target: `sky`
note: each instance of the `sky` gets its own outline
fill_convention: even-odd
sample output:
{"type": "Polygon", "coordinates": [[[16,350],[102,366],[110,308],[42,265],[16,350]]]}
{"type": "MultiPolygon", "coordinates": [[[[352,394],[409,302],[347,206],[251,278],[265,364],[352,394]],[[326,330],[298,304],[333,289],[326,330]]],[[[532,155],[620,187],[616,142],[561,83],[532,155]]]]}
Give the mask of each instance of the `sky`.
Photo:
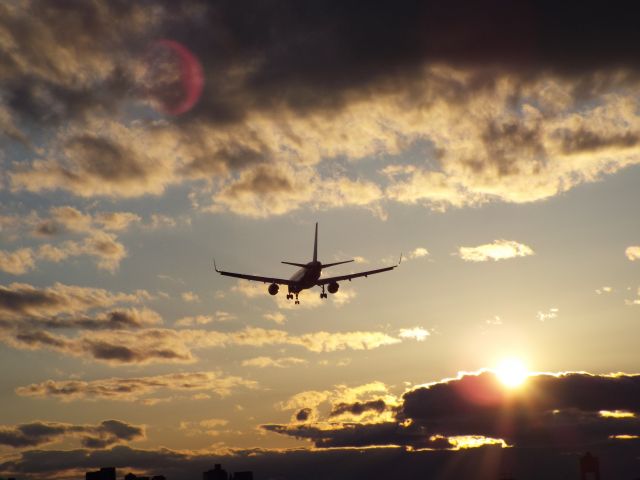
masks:
{"type": "Polygon", "coordinates": [[[256,479],[459,478],[579,478],[578,459],[589,450],[599,457],[603,478],[635,478],[640,475],[640,379],[638,350],[640,302],[640,33],[635,15],[622,2],[465,0],[449,2],[387,1],[55,1],[23,0],[0,3],[0,477],[74,479],[103,466],[176,480],[195,478],[218,462],[229,471],[252,470],[256,479]],[[318,257],[324,263],[355,259],[322,274],[343,274],[401,264],[393,271],[340,283],[339,292],[321,300],[319,287],[302,292],[299,305],[268,293],[267,285],[217,275],[212,262],[227,271],[286,278],[296,270],[280,261],[310,262],[316,221],[319,225],[318,257]]]}

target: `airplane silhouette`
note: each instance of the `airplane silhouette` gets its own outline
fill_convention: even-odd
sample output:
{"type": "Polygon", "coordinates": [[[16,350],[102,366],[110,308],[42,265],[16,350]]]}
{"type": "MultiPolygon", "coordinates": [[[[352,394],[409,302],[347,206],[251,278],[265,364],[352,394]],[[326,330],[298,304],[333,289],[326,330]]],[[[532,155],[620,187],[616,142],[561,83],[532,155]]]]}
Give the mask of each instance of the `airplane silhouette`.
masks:
{"type": "Polygon", "coordinates": [[[295,298],[295,304],[299,304],[298,296],[301,291],[305,289],[309,289],[315,286],[319,286],[323,289],[320,298],[327,298],[325,291],[325,285],[329,293],[334,294],[338,291],[339,287],[338,281],[348,280],[350,281],[354,278],[363,277],[392,270],[399,266],[402,259],[402,254],[397,265],[361,272],[325,278],[320,278],[322,269],[342,264],[353,262],[354,260],[349,260],[325,264],[317,260],[318,230],[318,224],[316,221],[313,256],[313,260],[305,264],[293,262],[283,261],[281,263],[294,266],[302,267],[288,279],[252,275],[223,271],[218,269],[214,259],[214,270],[222,275],[258,282],[270,283],[268,290],[269,294],[274,295],[278,293],[280,284],[288,286],[287,300],[295,298]]]}

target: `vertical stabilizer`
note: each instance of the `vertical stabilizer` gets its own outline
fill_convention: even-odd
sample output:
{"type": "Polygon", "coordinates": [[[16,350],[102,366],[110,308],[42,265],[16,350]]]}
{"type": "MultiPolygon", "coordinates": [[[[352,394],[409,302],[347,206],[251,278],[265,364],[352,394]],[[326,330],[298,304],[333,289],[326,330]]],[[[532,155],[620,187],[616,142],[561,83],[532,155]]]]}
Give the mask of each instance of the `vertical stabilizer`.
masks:
{"type": "Polygon", "coordinates": [[[315,229],[314,247],[313,254],[313,262],[316,262],[317,260],[317,252],[318,232],[318,222],[316,222],[315,229]]]}

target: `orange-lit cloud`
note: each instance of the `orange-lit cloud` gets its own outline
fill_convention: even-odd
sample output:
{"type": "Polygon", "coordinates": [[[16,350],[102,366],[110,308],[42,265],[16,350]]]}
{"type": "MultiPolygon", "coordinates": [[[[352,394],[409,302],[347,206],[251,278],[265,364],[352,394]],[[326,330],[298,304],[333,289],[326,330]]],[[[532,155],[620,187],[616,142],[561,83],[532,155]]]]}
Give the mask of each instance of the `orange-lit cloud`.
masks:
{"type": "Polygon", "coordinates": [[[289,357],[273,358],[264,356],[243,360],[242,362],[242,366],[263,368],[272,367],[282,368],[300,365],[304,365],[308,363],[308,361],[304,359],[295,357],[289,357]]]}

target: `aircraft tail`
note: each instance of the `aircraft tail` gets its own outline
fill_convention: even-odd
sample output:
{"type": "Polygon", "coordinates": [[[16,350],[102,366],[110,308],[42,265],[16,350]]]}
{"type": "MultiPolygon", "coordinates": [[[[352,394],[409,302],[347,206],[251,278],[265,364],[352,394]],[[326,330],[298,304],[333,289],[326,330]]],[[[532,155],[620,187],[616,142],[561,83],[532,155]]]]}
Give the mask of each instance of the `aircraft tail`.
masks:
{"type": "Polygon", "coordinates": [[[313,262],[317,262],[317,253],[318,233],[318,222],[316,222],[315,229],[314,249],[313,254],[313,262]]]}

